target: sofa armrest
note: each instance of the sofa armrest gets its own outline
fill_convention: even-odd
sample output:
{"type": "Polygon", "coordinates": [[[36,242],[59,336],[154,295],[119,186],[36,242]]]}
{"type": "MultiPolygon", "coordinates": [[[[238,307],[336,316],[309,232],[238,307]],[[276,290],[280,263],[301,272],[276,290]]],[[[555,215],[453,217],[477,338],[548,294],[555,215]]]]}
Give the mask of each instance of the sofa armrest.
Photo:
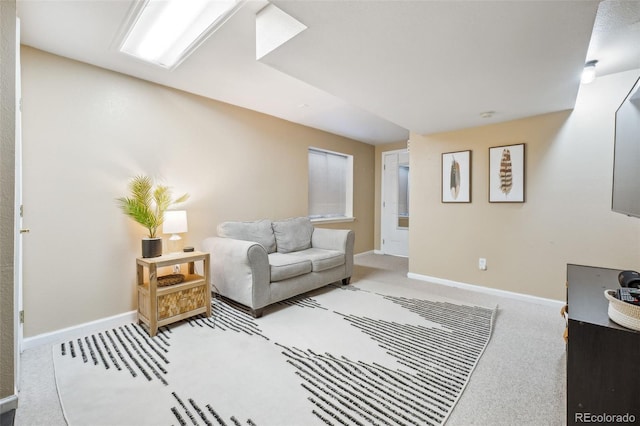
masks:
{"type": "Polygon", "coordinates": [[[311,242],[312,247],[330,250],[335,250],[343,252],[346,252],[348,248],[350,238],[352,244],[354,232],[350,230],[319,228],[315,227],[313,231],[311,242]]]}
{"type": "Polygon", "coordinates": [[[346,275],[345,279],[351,277],[353,270],[354,247],[355,235],[354,231],[348,230],[321,228],[315,227],[312,235],[312,239],[311,243],[312,247],[317,248],[340,251],[345,253],[346,275]]]}
{"type": "Polygon", "coordinates": [[[211,280],[212,290],[216,291],[222,295],[253,309],[259,309],[270,304],[270,271],[267,252],[263,246],[258,243],[228,238],[210,237],[203,241],[203,250],[210,253],[211,259],[211,280]]]}

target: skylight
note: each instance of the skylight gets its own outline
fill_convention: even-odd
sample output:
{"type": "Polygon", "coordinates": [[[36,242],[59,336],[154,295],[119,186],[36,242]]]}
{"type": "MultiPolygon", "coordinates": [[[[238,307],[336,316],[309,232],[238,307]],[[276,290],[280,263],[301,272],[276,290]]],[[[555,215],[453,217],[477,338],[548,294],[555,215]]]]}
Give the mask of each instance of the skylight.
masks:
{"type": "Polygon", "coordinates": [[[128,54],[150,63],[166,68],[171,69],[177,66],[230,17],[242,4],[245,0],[147,0],[139,10],[134,11],[133,23],[125,37],[120,49],[124,53],[128,54]]]}

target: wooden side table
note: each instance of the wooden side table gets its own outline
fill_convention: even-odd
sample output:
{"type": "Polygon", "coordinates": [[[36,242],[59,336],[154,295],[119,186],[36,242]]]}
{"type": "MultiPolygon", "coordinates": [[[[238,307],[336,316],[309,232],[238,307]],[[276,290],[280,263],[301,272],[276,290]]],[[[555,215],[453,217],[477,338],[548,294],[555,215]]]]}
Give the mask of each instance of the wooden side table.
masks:
{"type": "Polygon", "coordinates": [[[189,317],[203,313],[207,316],[211,316],[210,265],[210,254],[197,251],[195,252],[186,252],[172,253],[153,258],[137,258],[137,281],[138,309],[137,316],[138,322],[148,324],[150,336],[155,336],[159,327],[176,322],[189,317]],[[158,287],[158,268],[188,263],[188,271],[183,282],[176,284],[162,287],[158,287]],[[203,267],[203,275],[196,274],[194,263],[202,261],[203,267]],[[148,281],[145,280],[144,268],[148,268],[148,281]]]}

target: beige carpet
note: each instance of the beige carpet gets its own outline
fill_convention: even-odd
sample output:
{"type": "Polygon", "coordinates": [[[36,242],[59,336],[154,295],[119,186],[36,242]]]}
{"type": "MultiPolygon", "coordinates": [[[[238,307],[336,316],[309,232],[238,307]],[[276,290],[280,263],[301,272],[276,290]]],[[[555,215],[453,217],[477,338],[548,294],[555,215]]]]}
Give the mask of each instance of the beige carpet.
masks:
{"type": "MultiPolygon", "coordinates": [[[[515,424],[522,426],[565,425],[566,407],[565,383],[566,359],[565,345],[562,336],[564,321],[559,314],[559,307],[532,303],[410,279],[406,277],[409,259],[383,255],[367,254],[357,256],[352,284],[355,288],[365,281],[376,281],[411,288],[416,288],[431,294],[484,306],[499,305],[491,341],[464,392],[446,423],[447,426],[467,426],[472,425],[511,426],[515,424]]],[[[55,385],[51,344],[29,348],[21,355],[21,387],[15,425],[20,426],[66,426],[55,385]]],[[[558,282],[557,286],[564,286],[564,282],[558,282]]]]}

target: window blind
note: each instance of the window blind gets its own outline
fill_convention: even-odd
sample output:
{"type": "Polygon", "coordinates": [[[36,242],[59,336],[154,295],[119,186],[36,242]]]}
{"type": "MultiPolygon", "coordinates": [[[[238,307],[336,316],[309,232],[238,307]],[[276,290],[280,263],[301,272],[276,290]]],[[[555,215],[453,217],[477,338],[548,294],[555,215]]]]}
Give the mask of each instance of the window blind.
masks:
{"type": "Polygon", "coordinates": [[[308,153],[309,159],[309,218],[321,218],[342,217],[347,216],[347,197],[349,173],[349,158],[348,156],[310,148],[308,153]]]}

